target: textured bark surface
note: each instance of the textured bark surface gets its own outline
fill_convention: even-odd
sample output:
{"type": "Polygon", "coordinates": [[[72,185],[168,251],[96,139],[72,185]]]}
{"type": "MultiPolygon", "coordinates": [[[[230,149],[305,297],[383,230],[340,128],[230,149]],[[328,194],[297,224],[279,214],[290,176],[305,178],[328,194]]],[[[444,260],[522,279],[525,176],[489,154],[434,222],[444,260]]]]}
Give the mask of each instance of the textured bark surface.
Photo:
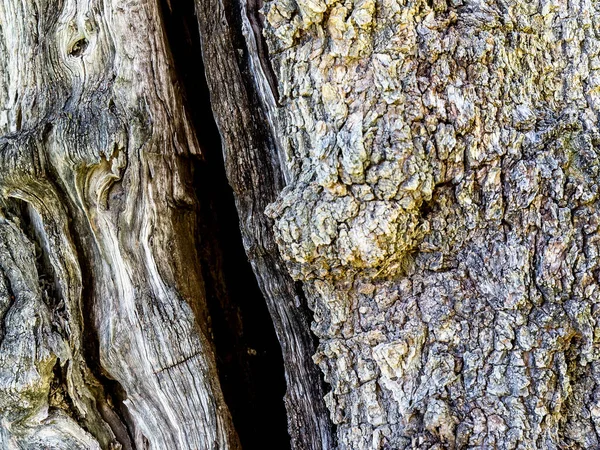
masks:
{"type": "MultiPolygon", "coordinates": [[[[235,199],[243,243],[281,346],[287,389],[285,403],[291,448],[316,450],[411,449],[600,449],[599,225],[600,9],[596,1],[434,0],[194,0],[202,52],[191,44],[179,53],[203,60],[215,119],[221,136],[225,168],[235,199]]],[[[198,191],[201,125],[185,109],[194,108],[193,81],[177,74],[163,18],[176,28],[175,9],[191,15],[191,4],[102,0],[0,0],[0,449],[239,449],[240,441],[221,384],[237,368],[248,369],[244,316],[224,268],[210,211],[216,198],[198,191]],[[234,354],[218,354],[219,332],[233,340],[234,354]],[[213,332],[217,323],[229,330],[213,332]]],[[[268,423],[255,433],[270,447],[268,423]]],[[[239,373],[229,379],[252,384],[239,373]]]]}
{"type": "Polygon", "coordinates": [[[265,5],[266,33],[281,97],[274,121],[290,182],[268,212],[276,221],[276,241],[294,279],[302,281],[315,317],[313,329],[321,341],[315,358],[332,388],[327,401],[342,449],[425,448],[491,448],[512,449],[597,448],[600,444],[600,379],[598,310],[598,108],[600,104],[600,10],[594,1],[425,1],[363,0],[346,2],[273,0],[265,5]]]}

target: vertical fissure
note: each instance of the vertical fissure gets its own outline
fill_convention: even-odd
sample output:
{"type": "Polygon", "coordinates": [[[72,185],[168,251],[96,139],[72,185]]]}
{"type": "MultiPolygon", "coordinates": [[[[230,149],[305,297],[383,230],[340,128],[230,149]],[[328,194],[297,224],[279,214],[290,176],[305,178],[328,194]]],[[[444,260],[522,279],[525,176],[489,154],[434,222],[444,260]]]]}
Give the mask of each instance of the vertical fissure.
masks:
{"type": "Polygon", "coordinates": [[[175,65],[176,74],[202,151],[202,157],[193,159],[195,190],[199,201],[198,222],[199,237],[198,246],[211,321],[211,325],[221,386],[244,450],[264,448],[264,437],[268,433],[270,446],[279,449],[290,448],[290,438],[288,434],[284,397],[286,387],[282,354],[266,303],[245,252],[233,193],[226,176],[221,137],[214,118],[201,55],[201,47],[193,0],[174,3],[164,0],[162,4],[165,29],[175,65]]]}
{"type": "Polygon", "coordinates": [[[133,422],[130,418],[124,402],[127,398],[125,391],[119,382],[111,378],[101,364],[100,359],[100,344],[95,324],[94,307],[93,301],[94,297],[92,274],[94,273],[88,262],[91,255],[84,255],[79,253],[84,248],[80,236],[72,230],[71,234],[77,250],[77,256],[82,275],[82,291],[83,339],[82,351],[87,364],[94,376],[101,384],[105,395],[117,417],[106,417],[107,411],[100,411],[102,415],[125,450],[137,450],[132,428],[133,422]]]}

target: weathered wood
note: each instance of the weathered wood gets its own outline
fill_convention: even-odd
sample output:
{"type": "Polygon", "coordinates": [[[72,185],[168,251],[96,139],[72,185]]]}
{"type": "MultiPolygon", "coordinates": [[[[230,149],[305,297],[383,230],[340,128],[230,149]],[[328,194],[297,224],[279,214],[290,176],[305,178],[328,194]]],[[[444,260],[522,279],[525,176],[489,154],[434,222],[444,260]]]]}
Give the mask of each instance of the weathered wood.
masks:
{"type": "MultiPolygon", "coordinates": [[[[595,1],[361,0],[344,2],[312,0],[195,1],[212,106],[221,133],[227,174],[235,195],[244,245],[272,316],[286,365],[288,423],[293,449],[431,449],[454,448],[545,449],[600,447],[599,217],[600,8],[595,1]]],[[[198,248],[198,202],[194,192],[191,158],[201,153],[185,110],[156,2],[126,3],[115,0],[0,1],[0,449],[238,449],[240,445],[219,385],[198,248]]]]}
{"type": "Polygon", "coordinates": [[[219,387],[196,248],[196,201],[191,180],[189,156],[200,152],[177,90],[156,2],[48,1],[0,2],[0,194],[4,211],[0,233],[0,257],[4,326],[0,360],[1,448],[98,448],[207,449],[240,448],[219,387]],[[125,398],[107,393],[101,383],[106,378],[117,381],[125,398]],[[44,274],[36,270],[32,240],[38,243],[44,274]]]}

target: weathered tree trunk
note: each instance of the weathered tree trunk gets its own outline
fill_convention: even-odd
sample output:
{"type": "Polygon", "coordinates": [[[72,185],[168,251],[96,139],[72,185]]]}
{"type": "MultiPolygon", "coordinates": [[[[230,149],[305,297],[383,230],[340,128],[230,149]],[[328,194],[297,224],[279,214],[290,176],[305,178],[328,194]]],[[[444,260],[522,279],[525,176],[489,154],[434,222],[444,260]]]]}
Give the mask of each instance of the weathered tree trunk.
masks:
{"type": "MultiPolygon", "coordinates": [[[[234,195],[243,244],[281,346],[287,390],[285,400],[291,448],[317,450],[484,448],[517,449],[600,448],[599,215],[600,7],[596,1],[364,0],[341,2],[319,0],[194,0],[202,55],[212,110],[221,136],[225,170],[234,195]]],[[[242,447],[236,431],[244,416],[229,413],[235,399],[226,396],[229,365],[222,363],[209,309],[231,309],[225,320],[243,349],[244,314],[229,290],[210,287],[228,280],[221,265],[202,255],[220,245],[201,211],[206,197],[195,172],[203,153],[216,150],[198,146],[204,125],[192,119],[194,82],[177,73],[169,45],[188,45],[170,40],[163,21],[173,6],[146,0],[136,3],[93,0],[0,0],[0,319],[0,449],[233,449],[242,447]],[[217,306],[208,304],[213,291],[219,291],[217,306]]],[[[270,448],[268,423],[264,424],[264,447],[270,448]]]]}
{"type": "Polygon", "coordinates": [[[238,440],[221,392],[212,347],[203,285],[197,252],[196,201],[191,179],[191,157],[199,151],[177,88],[163,31],[158,4],[91,1],[50,2],[33,0],[22,3],[10,1],[0,3],[0,168],[3,213],[0,224],[1,314],[4,323],[0,353],[0,408],[2,420],[2,448],[127,449],[182,449],[239,448],[238,440]],[[124,397],[122,408],[114,407],[119,398],[103,389],[102,378],[114,380],[124,397]]]}

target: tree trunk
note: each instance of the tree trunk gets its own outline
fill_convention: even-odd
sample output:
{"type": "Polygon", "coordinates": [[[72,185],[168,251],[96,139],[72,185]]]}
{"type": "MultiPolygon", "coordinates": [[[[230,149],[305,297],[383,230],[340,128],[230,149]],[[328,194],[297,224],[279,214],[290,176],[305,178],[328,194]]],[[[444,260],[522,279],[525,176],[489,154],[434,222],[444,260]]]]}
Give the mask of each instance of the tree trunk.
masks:
{"type": "Polygon", "coordinates": [[[190,449],[283,448],[322,450],[484,448],[515,449],[600,448],[599,218],[600,8],[596,2],[445,0],[327,2],[320,0],[197,0],[173,4],[86,1],[4,0],[0,5],[0,330],[0,449],[190,449]],[[285,376],[288,443],[270,442],[280,410],[257,380],[285,376]],[[253,360],[251,329],[261,322],[258,341],[267,349],[272,325],[283,356],[253,360]],[[202,116],[202,69],[221,142],[207,140],[212,117],[202,116]],[[228,250],[227,240],[240,239],[256,279],[243,278],[245,258],[228,250]],[[261,318],[259,304],[247,303],[256,282],[271,319],[261,318]],[[212,181],[224,169],[232,191],[212,181]],[[218,212],[235,201],[238,217],[218,212]],[[219,228],[233,225],[241,229],[224,236],[219,228]],[[244,279],[247,296],[233,285],[244,279]]]}
{"type": "Polygon", "coordinates": [[[0,354],[0,400],[3,429],[3,448],[78,449],[193,449],[240,448],[219,384],[197,248],[196,198],[191,181],[191,157],[200,152],[176,83],[157,3],[87,2],[67,1],[61,4],[34,0],[26,2],[3,2],[0,11],[2,135],[0,143],[2,206],[0,253],[3,332],[0,354]],[[116,393],[107,392],[106,385],[116,386],[116,393]],[[120,397],[124,401],[121,409],[114,406],[120,397]]]}

